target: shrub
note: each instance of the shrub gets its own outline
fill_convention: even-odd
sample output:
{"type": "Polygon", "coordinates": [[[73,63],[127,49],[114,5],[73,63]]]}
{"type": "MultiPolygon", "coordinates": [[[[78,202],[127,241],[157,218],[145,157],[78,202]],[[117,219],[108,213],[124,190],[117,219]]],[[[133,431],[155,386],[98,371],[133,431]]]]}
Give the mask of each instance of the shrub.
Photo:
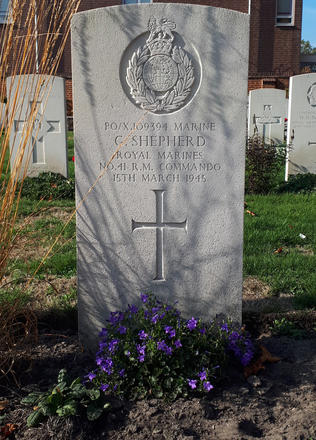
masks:
{"type": "Polygon", "coordinates": [[[22,189],[21,196],[28,198],[32,200],[47,199],[74,199],[75,193],[75,188],[74,179],[68,179],[57,173],[49,172],[47,173],[42,173],[37,177],[29,177],[25,178],[23,184],[22,189]]]}
{"type": "Polygon", "coordinates": [[[305,174],[298,174],[294,176],[289,176],[288,182],[283,182],[277,187],[276,192],[281,193],[308,193],[316,191],[316,174],[307,173],[305,174]]]}
{"type": "Polygon", "coordinates": [[[243,365],[248,365],[253,355],[253,345],[247,334],[230,323],[222,323],[212,322],[207,325],[200,320],[193,317],[188,320],[181,318],[179,311],[174,307],[164,304],[151,295],[141,294],[143,306],[138,308],[134,305],[129,306],[125,312],[113,312],[105,328],[100,333],[99,350],[96,355],[97,368],[85,377],[90,386],[128,398],[133,399],[149,396],[160,397],[172,400],[180,396],[186,396],[191,392],[209,392],[213,387],[223,368],[227,363],[230,353],[239,359],[243,365]]]}
{"type": "Polygon", "coordinates": [[[286,153],[286,149],[285,145],[276,145],[273,143],[265,143],[264,138],[258,135],[255,135],[248,139],[248,143],[246,147],[246,180],[245,185],[246,193],[261,194],[265,194],[271,192],[276,186],[278,182],[278,177],[284,168],[286,153]]]}

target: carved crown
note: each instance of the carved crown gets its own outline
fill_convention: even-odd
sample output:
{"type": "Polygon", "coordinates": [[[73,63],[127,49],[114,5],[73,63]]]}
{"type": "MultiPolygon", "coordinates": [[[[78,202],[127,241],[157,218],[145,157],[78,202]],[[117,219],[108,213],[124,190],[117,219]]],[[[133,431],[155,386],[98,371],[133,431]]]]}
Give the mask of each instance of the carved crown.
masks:
{"type": "Polygon", "coordinates": [[[170,39],[163,39],[157,38],[147,43],[147,45],[151,53],[151,55],[164,54],[168,54],[171,52],[172,46],[170,39]]]}

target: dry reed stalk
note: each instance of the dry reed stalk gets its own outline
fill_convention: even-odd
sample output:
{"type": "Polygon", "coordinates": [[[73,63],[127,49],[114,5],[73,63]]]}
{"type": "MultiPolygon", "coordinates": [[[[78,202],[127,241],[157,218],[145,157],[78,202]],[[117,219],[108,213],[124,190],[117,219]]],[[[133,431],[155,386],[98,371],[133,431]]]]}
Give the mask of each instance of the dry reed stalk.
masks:
{"type": "MultiPolygon", "coordinates": [[[[9,161],[7,167],[4,166],[6,157],[10,156],[9,141],[11,132],[14,128],[14,118],[18,118],[23,103],[26,97],[26,90],[34,90],[33,101],[22,130],[20,142],[15,138],[11,147],[11,152],[14,146],[17,151],[14,161],[11,165],[10,176],[0,185],[0,235],[1,239],[0,254],[0,281],[4,273],[12,240],[22,186],[18,184],[20,178],[21,184],[26,176],[27,164],[31,160],[32,148],[28,147],[31,141],[32,137],[36,138],[36,132],[33,131],[35,120],[40,119],[37,101],[44,95],[43,108],[48,97],[52,82],[48,80],[51,76],[55,75],[69,34],[71,17],[77,10],[80,0],[12,0],[8,24],[3,28],[1,37],[2,45],[0,56],[0,74],[1,78],[20,75],[18,84],[15,90],[10,86],[7,91],[8,104],[6,107],[2,102],[0,117],[2,121],[0,129],[2,135],[2,141],[0,157],[0,175],[8,175],[9,161]],[[21,76],[34,73],[38,70],[38,75],[30,77],[21,76]],[[39,57],[36,61],[37,46],[39,57]]],[[[40,128],[40,122],[37,126],[37,132],[40,128]]]]}
{"type": "MultiPolygon", "coordinates": [[[[26,175],[27,165],[30,160],[34,144],[29,147],[32,137],[36,138],[34,131],[34,122],[39,118],[39,110],[37,102],[44,96],[43,109],[45,105],[53,82],[48,80],[55,75],[70,31],[70,21],[72,16],[78,9],[80,0],[11,0],[8,23],[2,27],[0,35],[0,80],[4,81],[7,76],[20,76],[17,86],[14,90],[11,83],[6,92],[8,104],[3,103],[3,86],[0,107],[0,129],[1,139],[0,162],[0,175],[3,179],[0,183],[0,283],[5,273],[7,262],[15,239],[17,235],[14,231],[23,182],[26,175]],[[25,119],[20,140],[11,135],[11,151],[9,143],[11,134],[14,127],[14,118],[19,119],[19,114],[26,96],[26,90],[34,90],[33,97],[33,102],[25,119]],[[14,148],[17,152],[13,161],[10,155],[14,148]],[[36,74],[28,77],[22,75],[36,74]],[[9,173],[10,160],[11,168],[9,173]]],[[[23,306],[23,296],[11,303],[0,298],[0,373],[6,377],[9,373],[14,374],[14,362],[20,347],[37,335],[36,317],[30,309],[23,306]]],[[[41,120],[36,129],[40,129],[41,120]]]]}

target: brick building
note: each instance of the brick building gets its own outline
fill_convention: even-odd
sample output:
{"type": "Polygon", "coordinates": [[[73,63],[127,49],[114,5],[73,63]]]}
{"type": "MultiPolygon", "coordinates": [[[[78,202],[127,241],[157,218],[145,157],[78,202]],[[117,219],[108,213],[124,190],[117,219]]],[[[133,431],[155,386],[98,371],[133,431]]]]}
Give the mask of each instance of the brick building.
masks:
{"type": "MultiPolygon", "coordinates": [[[[289,77],[300,73],[300,49],[302,14],[302,6],[303,0],[159,0],[159,2],[170,3],[190,3],[227,8],[242,12],[251,14],[249,70],[249,90],[267,87],[284,89],[288,88],[289,77]]],[[[57,73],[66,79],[67,100],[70,104],[72,98],[71,83],[71,47],[69,38],[57,73]]],[[[156,2],[156,0],[81,0],[80,11],[109,6],[120,5],[124,3],[147,3],[156,2]]],[[[0,4],[6,5],[9,0],[0,0],[0,4]]]]}

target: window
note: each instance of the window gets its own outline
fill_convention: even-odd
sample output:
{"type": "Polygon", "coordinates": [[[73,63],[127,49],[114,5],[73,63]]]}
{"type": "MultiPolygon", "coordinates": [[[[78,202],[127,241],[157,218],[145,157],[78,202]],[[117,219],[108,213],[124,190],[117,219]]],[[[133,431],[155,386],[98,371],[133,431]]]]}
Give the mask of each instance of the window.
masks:
{"type": "Polygon", "coordinates": [[[8,18],[9,0],[0,0],[0,23],[6,23],[8,18]]]}
{"type": "Polygon", "coordinates": [[[143,3],[152,3],[152,0],[123,0],[122,3],[124,4],[128,4],[143,3]]]}
{"type": "Polygon", "coordinates": [[[279,26],[290,26],[294,25],[294,6],[295,0],[276,0],[276,24],[279,26]]]}

